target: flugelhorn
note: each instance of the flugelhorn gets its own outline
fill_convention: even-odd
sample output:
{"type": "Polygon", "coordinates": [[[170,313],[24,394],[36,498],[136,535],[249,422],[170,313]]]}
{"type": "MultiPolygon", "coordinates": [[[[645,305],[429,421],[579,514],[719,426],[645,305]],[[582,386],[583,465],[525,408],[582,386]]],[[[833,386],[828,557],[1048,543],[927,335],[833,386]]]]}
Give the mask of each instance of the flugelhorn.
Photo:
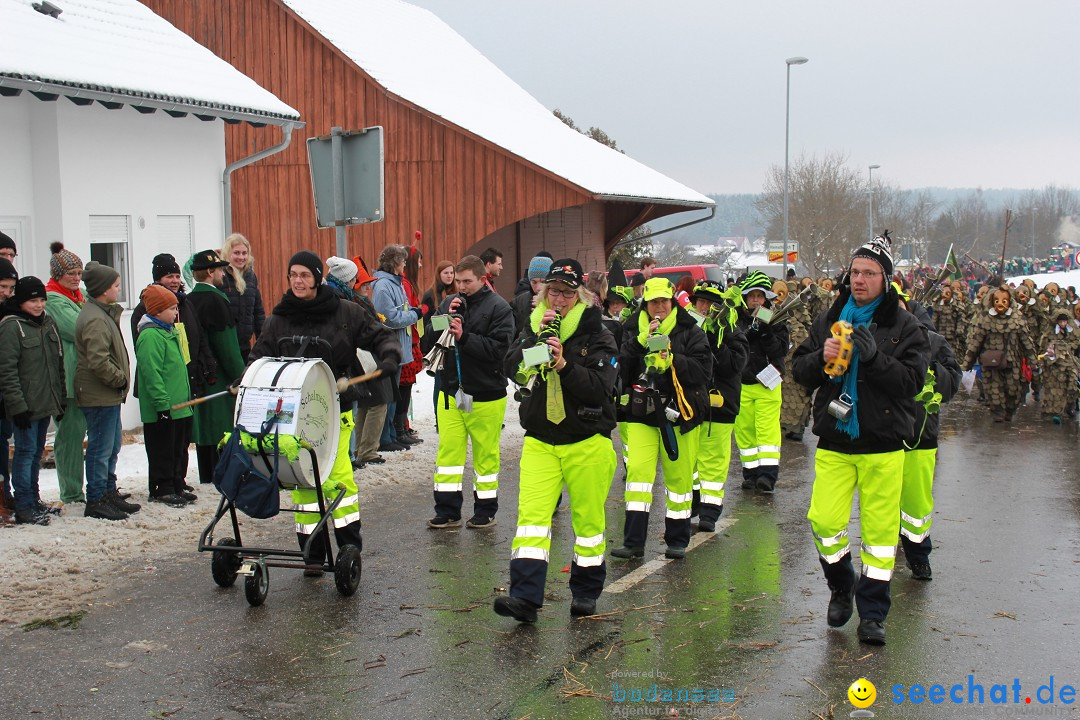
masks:
{"type": "Polygon", "coordinates": [[[924,305],[935,302],[942,292],[942,284],[948,276],[956,272],[956,270],[951,264],[946,263],[941,270],[935,279],[924,284],[923,288],[912,299],[924,305]]]}
{"type": "Polygon", "coordinates": [[[770,320],[770,324],[784,321],[808,302],[813,292],[814,285],[810,285],[803,289],[798,294],[790,295],[785,303],[775,310],[770,320]]]}

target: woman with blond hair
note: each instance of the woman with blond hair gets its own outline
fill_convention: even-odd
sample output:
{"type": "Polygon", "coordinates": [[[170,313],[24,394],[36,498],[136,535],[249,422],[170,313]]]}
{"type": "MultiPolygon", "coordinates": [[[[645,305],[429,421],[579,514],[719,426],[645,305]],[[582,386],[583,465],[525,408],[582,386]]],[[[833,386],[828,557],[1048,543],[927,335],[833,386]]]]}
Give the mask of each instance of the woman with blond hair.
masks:
{"type": "Polygon", "coordinates": [[[241,233],[232,233],[226,238],[220,256],[230,264],[225,271],[221,289],[228,296],[237,331],[241,354],[246,364],[252,343],[261,332],[265,316],[265,311],[253,266],[254,261],[250,243],[241,233]]]}

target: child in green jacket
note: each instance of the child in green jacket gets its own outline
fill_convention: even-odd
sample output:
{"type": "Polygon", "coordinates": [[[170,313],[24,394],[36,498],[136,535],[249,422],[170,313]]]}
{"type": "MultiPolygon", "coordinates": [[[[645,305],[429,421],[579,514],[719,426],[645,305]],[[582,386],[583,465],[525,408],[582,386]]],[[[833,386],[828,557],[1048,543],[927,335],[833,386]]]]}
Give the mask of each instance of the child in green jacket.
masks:
{"type": "Polygon", "coordinates": [[[140,296],[147,312],[139,322],[136,346],[137,371],[136,394],[139,400],[141,419],[144,424],[144,440],[149,469],[149,500],[180,508],[198,498],[185,490],[184,458],[189,451],[185,439],[190,438],[190,430],[184,427],[193,423],[190,407],[172,411],[172,406],[190,400],[190,386],[179,334],[172,328],[178,316],[177,297],[161,285],[149,285],[140,296]]]}

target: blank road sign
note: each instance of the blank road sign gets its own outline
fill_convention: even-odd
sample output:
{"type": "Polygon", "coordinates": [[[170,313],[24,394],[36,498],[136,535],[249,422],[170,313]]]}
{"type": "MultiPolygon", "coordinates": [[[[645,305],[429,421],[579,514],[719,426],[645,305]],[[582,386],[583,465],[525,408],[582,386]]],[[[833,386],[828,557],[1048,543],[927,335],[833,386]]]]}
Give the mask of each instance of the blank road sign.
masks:
{"type": "Polygon", "coordinates": [[[331,135],[309,138],[307,145],[318,228],[332,228],[340,223],[346,225],[380,221],[384,219],[384,182],[383,127],[374,127],[341,133],[340,140],[342,157],[341,178],[336,180],[342,184],[344,199],[342,217],[336,217],[334,197],[335,179],[331,135]]]}

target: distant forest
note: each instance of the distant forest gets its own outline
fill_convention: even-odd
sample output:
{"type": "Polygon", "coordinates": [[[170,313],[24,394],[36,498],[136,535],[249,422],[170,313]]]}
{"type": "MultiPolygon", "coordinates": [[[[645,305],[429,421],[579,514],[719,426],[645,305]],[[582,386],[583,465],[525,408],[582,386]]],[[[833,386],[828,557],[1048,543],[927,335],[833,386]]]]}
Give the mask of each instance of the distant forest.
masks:
{"type": "MultiPolygon", "coordinates": [[[[709,197],[717,203],[716,215],[709,221],[678,230],[668,236],[660,236],[657,240],[671,238],[683,244],[708,244],[720,237],[745,237],[756,239],[766,235],[766,223],[757,205],[763,194],[710,194],[709,197]]],[[[939,208],[946,208],[980,191],[972,188],[945,188],[932,187],[914,190],[915,193],[927,192],[939,208]]],[[[987,207],[1004,209],[1030,190],[1016,189],[984,189],[980,192],[987,207]]],[[[703,213],[683,213],[650,222],[650,230],[661,230],[688,222],[703,213]]]]}

